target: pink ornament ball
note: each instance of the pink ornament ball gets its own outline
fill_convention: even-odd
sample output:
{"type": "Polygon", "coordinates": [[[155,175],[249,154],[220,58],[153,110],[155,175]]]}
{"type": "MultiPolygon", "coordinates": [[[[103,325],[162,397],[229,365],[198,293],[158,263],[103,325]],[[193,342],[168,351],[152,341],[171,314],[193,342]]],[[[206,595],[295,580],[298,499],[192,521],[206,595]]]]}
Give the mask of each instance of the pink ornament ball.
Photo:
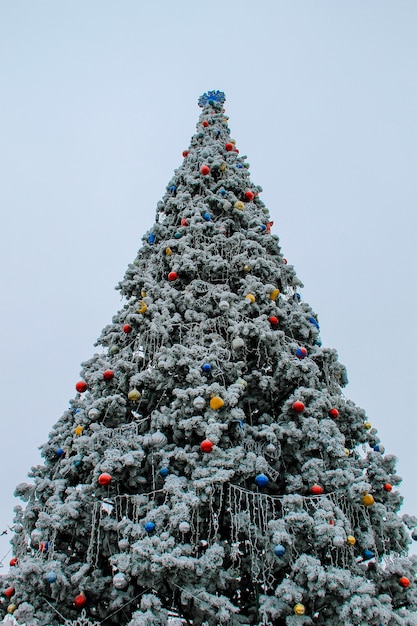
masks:
{"type": "Polygon", "coordinates": [[[87,599],[84,593],[81,593],[74,597],[74,604],[76,608],[80,608],[84,607],[87,601],[87,599]]]}
{"type": "Polygon", "coordinates": [[[178,276],[179,275],[175,272],[173,271],[168,274],[168,280],[172,282],[173,281],[177,280],[178,276]]]}
{"type": "Polygon", "coordinates": [[[78,392],[81,393],[85,392],[87,389],[87,383],[83,381],[80,381],[76,383],[75,387],[78,392]]]}
{"type": "Polygon", "coordinates": [[[323,487],[317,484],[315,484],[310,488],[310,492],[314,495],[320,495],[324,493],[324,491],[323,487]]]}
{"type": "Polygon", "coordinates": [[[338,418],[339,414],[339,411],[335,408],[331,408],[329,411],[329,416],[333,418],[334,419],[338,418]]]}
{"type": "Polygon", "coordinates": [[[114,372],[111,370],[106,370],[103,372],[103,376],[104,380],[108,381],[114,378],[114,372]]]}
{"type": "Polygon", "coordinates": [[[253,192],[251,190],[247,190],[245,193],[245,198],[247,201],[251,201],[253,200],[255,196],[253,192]]]}
{"type": "Polygon", "coordinates": [[[305,406],[303,402],[299,401],[295,401],[292,406],[292,407],[295,412],[300,413],[304,411],[305,410],[305,406]]]}
{"type": "Polygon", "coordinates": [[[110,484],[112,479],[112,477],[110,474],[106,473],[102,473],[98,478],[98,483],[102,486],[106,486],[110,484]]]}
{"type": "Polygon", "coordinates": [[[210,167],[207,165],[203,165],[200,169],[201,174],[204,175],[208,175],[210,172],[210,167]]]}
{"type": "Polygon", "coordinates": [[[123,325],[122,329],[124,333],[128,334],[132,332],[132,327],[128,324],[124,324],[126,325],[123,325]]]}
{"type": "Polygon", "coordinates": [[[212,450],[214,446],[214,444],[209,440],[207,439],[202,442],[201,441],[200,447],[202,451],[206,453],[210,453],[212,450]]]}
{"type": "Polygon", "coordinates": [[[225,144],[225,147],[226,151],[232,151],[234,149],[234,145],[231,143],[229,142],[225,144]]]}

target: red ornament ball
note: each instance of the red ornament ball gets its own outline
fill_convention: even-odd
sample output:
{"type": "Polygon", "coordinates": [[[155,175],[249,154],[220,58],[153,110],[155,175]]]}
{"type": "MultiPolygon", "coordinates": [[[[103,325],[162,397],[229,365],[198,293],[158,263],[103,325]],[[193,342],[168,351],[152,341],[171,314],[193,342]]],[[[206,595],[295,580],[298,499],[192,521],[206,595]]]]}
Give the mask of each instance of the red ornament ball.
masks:
{"type": "Polygon", "coordinates": [[[292,406],[292,407],[295,412],[300,413],[304,411],[305,410],[305,406],[303,402],[299,401],[295,401],[292,406]]]}
{"type": "Polygon", "coordinates": [[[87,601],[87,599],[84,593],[81,593],[74,597],[74,604],[76,608],[80,608],[84,607],[87,601]]]}
{"type": "Polygon", "coordinates": [[[324,493],[324,490],[322,486],[315,484],[310,488],[310,492],[314,495],[320,495],[324,493]]]}
{"type": "Polygon", "coordinates": [[[283,258],[283,263],[286,265],[288,262],[286,258],[283,258]]]}
{"type": "Polygon", "coordinates": [[[101,486],[105,486],[109,485],[112,479],[112,477],[110,474],[106,473],[102,473],[98,478],[98,482],[101,486]]]}
{"type": "Polygon", "coordinates": [[[185,159],[186,155],[187,157],[189,153],[189,150],[185,150],[182,152],[182,155],[185,159]]]}
{"type": "Polygon", "coordinates": [[[278,318],[275,316],[271,316],[270,318],[269,316],[269,321],[272,326],[277,326],[279,322],[278,318]]]}
{"type": "Polygon", "coordinates": [[[247,201],[251,201],[253,200],[255,196],[253,192],[251,190],[247,190],[245,193],[245,197],[247,201]]]}
{"type": "Polygon", "coordinates": [[[168,279],[169,281],[173,281],[177,280],[178,276],[179,275],[175,272],[173,271],[168,274],[168,279]]]}
{"type": "Polygon", "coordinates": [[[229,142],[225,144],[225,147],[226,151],[232,151],[234,149],[234,145],[231,143],[229,142]]]}
{"type": "Polygon", "coordinates": [[[338,418],[339,414],[339,411],[335,408],[331,408],[329,411],[329,416],[333,418],[334,419],[338,418]]]}
{"type": "Polygon", "coordinates": [[[4,595],[8,598],[12,597],[14,595],[15,591],[14,587],[9,587],[4,591],[4,595]]]}
{"type": "Polygon", "coordinates": [[[204,127],[208,127],[209,126],[209,122],[206,120],[205,119],[202,123],[203,128],[204,127]]]}
{"type": "Polygon", "coordinates": [[[18,559],[15,557],[14,557],[10,560],[9,565],[12,566],[16,566],[18,563],[18,559]]]}
{"type": "Polygon", "coordinates": [[[200,447],[202,451],[206,453],[210,453],[215,445],[211,441],[207,439],[202,442],[201,441],[200,447]]]}
{"type": "Polygon", "coordinates": [[[210,172],[210,167],[207,165],[203,165],[200,169],[201,174],[204,175],[208,175],[210,172]]]}
{"type": "Polygon", "coordinates": [[[187,226],[188,224],[187,220],[186,218],[182,218],[181,221],[181,226],[187,226]]]}
{"type": "Polygon", "coordinates": [[[236,153],[239,153],[239,150],[236,148],[235,148],[232,150],[236,153]]]}
{"type": "Polygon", "coordinates": [[[406,588],[410,586],[410,581],[407,577],[403,576],[398,581],[400,585],[404,588],[406,588]]]}
{"type": "Polygon", "coordinates": [[[125,324],[122,328],[123,332],[127,334],[131,333],[132,332],[132,328],[129,324],[125,324]]]}
{"type": "Polygon", "coordinates": [[[383,485],[383,489],[387,492],[393,491],[392,490],[392,485],[388,483],[387,483],[383,485]]]}
{"type": "Polygon", "coordinates": [[[114,376],[114,372],[111,370],[105,370],[103,373],[103,377],[106,381],[111,380],[114,376]]]}
{"type": "Polygon", "coordinates": [[[87,383],[83,381],[80,381],[76,383],[75,387],[78,392],[81,393],[85,392],[87,389],[87,383]]]}

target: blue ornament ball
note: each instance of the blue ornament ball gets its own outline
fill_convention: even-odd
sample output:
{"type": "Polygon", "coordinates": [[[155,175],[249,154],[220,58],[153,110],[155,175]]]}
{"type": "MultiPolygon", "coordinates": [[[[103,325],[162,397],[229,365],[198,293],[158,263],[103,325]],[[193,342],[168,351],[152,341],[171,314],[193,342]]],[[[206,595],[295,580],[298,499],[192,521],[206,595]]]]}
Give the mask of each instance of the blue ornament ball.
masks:
{"type": "Polygon", "coordinates": [[[367,549],[366,548],[363,552],[363,558],[366,560],[372,559],[374,556],[373,552],[371,550],[367,549]]]}
{"type": "Polygon", "coordinates": [[[320,329],[319,325],[317,321],[314,317],[310,317],[309,320],[309,322],[315,326],[319,331],[320,329]]]}
{"type": "Polygon", "coordinates": [[[297,292],[296,292],[293,297],[294,299],[295,300],[299,302],[301,301],[301,294],[297,292]]]}
{"type": "Polygon", "coordinates": [[[201,367],[201,368],[204,372],[209,373],[211,370],[211,365],[208,363],[204,363],[201,367]]]}
{"type": "Polygon", "coordinates": [[[297,350],[296,348],[295,355],[300,359],[302,359],[306,357],[307,355],[307,350],[304,348],[298,348],[297,350]]]}
{"type": "Polygon", "coordinates": [[[50,571],[46,573],[44,577],[46,581],[50,584],[54,583],[57,579],[57,575],[54,571],[50,571]]]}
{"type": "Polygon", "coordinates": [[[169,190],[171,194],[174,194],[176,190],[176,186],[174,185],[173,185],[169,187],[169,190]]]}
{"type": "Polygon", "coordinates": [[[274,548],[274,552],[276,556],[280,557],[284,555],[286,551],[286,548],[281,544],[277,544],[274,548]]]}
{"type": "Polygon", "coordinates": [[[223,188],[222,187],[219,191],[220,195],[225,196],[227,193],[227,191],[223,188]]]}
{"type": "Polygon", "coordinates": [[[153,244],[154,243],[156,238],[154,233],[151,233],[148,238],[148,242],[151,244],[153,244]]]}
{"type": "Polygon", "coordinates": [[[166,477],[169,473],[169,469],[166,467],[162,467],[159,471],[160,476],[162,477],[166,477]]]}
{"type": "Polygon", "coordinates": [[[174,238],[178,239],[182,237],[182,232],[177,232],[174,234],[174,238]]]}
{"type": "Polygon", "coordinates": [[[211,215],[209,213],[205,212],[203,215],[203,219],[206,221],[210,221],[211,219],[211,215]]]}
{"type": "Polygon", "coordinates": [[[269,479],[266,475],[261,473],[262,474],[257,475],[255,479],[255,481],[258,487],[264,487],[269,483],[269,479]]]}
{"type": "Polygon", "coordinates": [[[154,531],[155,529],[155,523],[151,521],[145,523],[144,527],[146,531],[146,532],[150,533],[154,531]]]}
{"type": "Polygon", "coordinates": [[[56,456],[60,458],[65,455],[65,451],[61,448],[58,448],[55,452],[56,456]]]}

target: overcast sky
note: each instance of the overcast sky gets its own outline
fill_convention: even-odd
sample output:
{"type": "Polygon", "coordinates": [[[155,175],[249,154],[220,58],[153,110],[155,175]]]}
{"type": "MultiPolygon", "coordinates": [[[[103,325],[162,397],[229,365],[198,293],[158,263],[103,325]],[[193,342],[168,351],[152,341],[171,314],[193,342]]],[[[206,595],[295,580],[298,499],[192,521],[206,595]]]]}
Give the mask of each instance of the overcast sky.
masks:
{"type": "MultiPolygon", "coordinates": [[[[0,468],[0,532],[11,523],[14,487],[40,459],[37,450],[74,395],[81,363],[95,353],[94,342],[119,307],[120,299],[114,288],[139,248],[141,235],[153,225],[156,206],[196,127],[199,94],[212,89],[225,90],[228,120],[240,152],[248,156],[253,183],[261,185],[285,254],[305,286],[303,296],[319,315],[324,345],[337,349],[351,379],[345,394],[367,411],[368,418],[378,430],[388,452],[399,456],[399,473],[403,476],[404,512],[417,514],[417,426],[416,389],[417,367],[416,278],[417,193],[417,3],[413,0],[211,0],[107,1],[3,0],[0,4],[0,112],[1,304],[0,343],[2,351],[0,468]]],[[[10,547],[3,537],[0,560],[10,547]]]]}

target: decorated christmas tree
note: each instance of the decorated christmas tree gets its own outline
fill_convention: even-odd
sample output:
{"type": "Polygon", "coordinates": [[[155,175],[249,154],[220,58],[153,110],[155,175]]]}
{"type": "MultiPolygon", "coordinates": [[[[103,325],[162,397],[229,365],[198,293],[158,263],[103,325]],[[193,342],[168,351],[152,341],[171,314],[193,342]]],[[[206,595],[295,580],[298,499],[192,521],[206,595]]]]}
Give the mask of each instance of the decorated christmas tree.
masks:
{"type": "Polygon", "coordinates": [[[401,505],[394,457],[386,453],[365,413],[343,395],[348,376],[335,351],[321,345],[318,316],[300,296],[301,282],[283,256],[266,207],[260,198],[261,188],[251,181],[248,164],[231,139],[222,91],[210,91],[200,98],[201,115],[191,142],[157,206],[156,220],[119,287],[125,303],[97,340],[98,352],[83,365],[75,396],[42,447],[44,464],[31,469],[31,483],[20,484],[15,492],[26,504],[15,508],[13,557],[2,583],[4,621],[27,626],[89,625],[128,626],[332,624],[389,626],[417,624],[416,557],[406,556],[417,518],[397,514],[401,505]]]}

